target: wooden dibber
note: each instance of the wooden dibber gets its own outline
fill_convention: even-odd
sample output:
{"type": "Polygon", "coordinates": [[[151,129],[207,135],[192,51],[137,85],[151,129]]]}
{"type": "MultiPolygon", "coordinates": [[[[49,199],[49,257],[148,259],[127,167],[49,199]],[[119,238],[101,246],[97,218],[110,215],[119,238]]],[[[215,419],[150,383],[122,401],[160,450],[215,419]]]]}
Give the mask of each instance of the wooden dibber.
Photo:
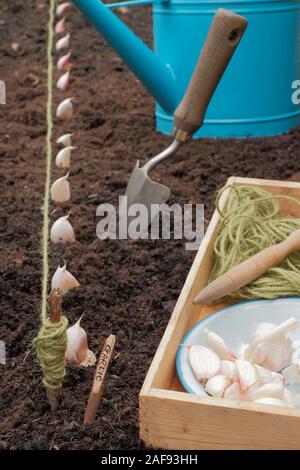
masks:
{"type": "Polygon", "coordinates": [[[193,301],[194,304],[204,304],[223,298],[231,292],[248,284],[259,277],[270,269],[270,268],[278,266],[284,259],[292,253],[300,250],[300,230],[296,230],[289,235],[283,242],[269,247],[265,249],[231,269],[205,287],[193,301]]]}
{"type": "Polygon", "coordinates": [[[109,365],[111,361],[114,350],[116,338],[115,335],[110,335],[105,342],[98,361],[93,380],[93,382],[88,401],[85,413],[84,420],[84,425],[91,425],[95,420],[96,415],[104,389],[104,382],[108,369],[109,365]]]}

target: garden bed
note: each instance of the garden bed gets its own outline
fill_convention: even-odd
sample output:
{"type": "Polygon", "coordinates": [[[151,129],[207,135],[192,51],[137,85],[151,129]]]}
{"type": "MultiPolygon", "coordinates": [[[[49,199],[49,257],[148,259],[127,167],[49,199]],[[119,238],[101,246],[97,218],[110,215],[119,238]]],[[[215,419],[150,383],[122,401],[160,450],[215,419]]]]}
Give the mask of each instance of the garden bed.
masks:
{"type": "MultiPolygon", "coordinates": [[[[0,400],[0,449],[96,449],[139,448],[138,409],[138,395],[148,369],[188,273],[195,253],[186,251],[182,241],[96,241],[96,207],[103,202],[116,203],[119,195],[123,194],[130,174],[138,157],[144,162],[167,145],[170,139],[155,132],[153,100],[114,52],[73,7],[68,14],[68,27],[71,32],[74,68],[73,72],[72,95],[76,96],[76,147],[71,170],[72,202],[59,207],[51,218],[51,222],[72,207],[72,222],[78,241],[66,248],[50,245],[50,273],[54,272],[64,255],[68,260],[68,267],[83,286],[69,293],[64,302],[64,309],[72,323],[84,313],[83,325],[89,335],[91,349],[98,351],[105,338],[112,332],[117,336],[116,357],[111,366],[101,407],[97,420],[91,428],[84,428],[82,422],[93,374],[93,369],[69,369],[63,388],[60,407],[55,414],[50,412],[41,382],[41,371],[30,345],[39,327],[42,259],[40,249],[41,243],[42,207],[45,177],[46,92],[46,57],[48,2],[13,0],[0,5],[0,78],[7,84],[7,105],[0,107],[0,170],[1,192],[0,219],[1,241],[0,281],[1,299],[0,338],[7,343],[7,366],[0,366],[1,395],[0,400]]],[[[278,138],[235,141],[206,140],[193,142],[154,172],[154,177],[172,188],[172,202],[186,203],[192,201],[205,203],[205,216],[208,221],[212,213],[215,194],[231,175],[273,179],[292,178],[300,169],[300,129],[278,138]]],[[[151,43],[151,9],[135,8],[122,17],[146,42],[151,43]]],[[[55,105],[64,98],[55,92],[55,105]]],[[[53,167],[52,179],[62,174],[53,167]]],[[[57,124],[53,141],[59,136],[60,128],[57,124]]],[[[56,208],[52,204],[50,213],[56,208]]]]}

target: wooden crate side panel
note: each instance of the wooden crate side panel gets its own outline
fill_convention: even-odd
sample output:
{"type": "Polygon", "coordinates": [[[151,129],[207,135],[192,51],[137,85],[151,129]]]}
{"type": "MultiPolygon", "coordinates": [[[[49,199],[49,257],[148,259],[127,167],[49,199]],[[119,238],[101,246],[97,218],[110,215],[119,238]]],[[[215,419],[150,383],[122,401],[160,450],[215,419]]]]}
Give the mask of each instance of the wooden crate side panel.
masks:
{"type": "MultiPolygon", "coordinates": [[[[234,184],[240,186],[258,186],[274,195],[281,196],[288,196],[300,200],[300,184],[295,182],[280,181],[264,180],[260,180],[244,178],[234,178],[234,184]]],[[[300,207],[297,203],[283,199],[277,199],[281,210],[289,217],[300,218],[300,207]]]]}
{"type": "MultiPolygon", "coordinates": [[[[220,404],[208,404],[207,399],[202,400],[198,397],[190,395],[185,399],[181,398],[172,398],[166,393],[154,391],[147,396],[140,396],[140,437],[147,447],[180,450],[227,450],[232,449],[251,450],[255,449],[262,450],[300,450],[300,410],[295,411],[290,415],[285,411],[277,410],[273,407],[264,407],[264,411],[258,411],[256,406],[249,404],[249,409],[235,405],[227,406],[220,404]]],[[[178,396],[187,394],[176,393],[178,396]]]]}

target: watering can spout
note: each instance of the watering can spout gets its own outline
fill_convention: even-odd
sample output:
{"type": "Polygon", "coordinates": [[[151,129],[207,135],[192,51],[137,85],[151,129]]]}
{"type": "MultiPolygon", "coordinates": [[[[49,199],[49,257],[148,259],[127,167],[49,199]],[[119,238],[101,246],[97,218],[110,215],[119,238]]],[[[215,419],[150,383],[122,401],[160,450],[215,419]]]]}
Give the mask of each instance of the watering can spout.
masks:
{"type": "Polygon", "coordinates": [[[73,0],[74,4],[79,8],[84,15],[104,37],[149,91],[155,98],[164,110],[169,113],[173,113],[178,102],[178,94],[175,81],[175,77],[170,66],[163,63],[155,53],[141,40],[113,13],[99,0],[73,0]]]}

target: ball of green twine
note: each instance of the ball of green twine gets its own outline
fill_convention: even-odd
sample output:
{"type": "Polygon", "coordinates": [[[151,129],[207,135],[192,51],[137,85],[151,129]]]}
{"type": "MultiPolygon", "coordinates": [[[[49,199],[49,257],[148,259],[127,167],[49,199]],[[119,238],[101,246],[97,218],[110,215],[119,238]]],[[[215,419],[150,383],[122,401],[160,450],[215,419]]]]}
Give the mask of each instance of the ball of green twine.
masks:
{"type": "MultiPolygon", "coordinates": [[[[300,201],[292,197],[281,195],[273,195],[260,188],[229,185],[221,190],[217,196],[216,205],[221,217],[221,221],[214,247],[214,263],[210,278],[211,281],[265,248],[283,241],[294,231],[300,228],[300,219],[289,218],[281,213],[279,200],[288,201],[290,207],[300,206],[300,201]],[[230,190],[224,213],[220,208],[220,197],[226,189],[230,190]]],[[[290,254],[279,266],[272,268],[263,275],[249,284],[232,292],[225,299],[232,303],[238,300],[245,299],[251,300],[258,299],[272,299],[280,297],[296,296],[300,295],[300,251],[290,254]]]]}
{"type": "Polygon", "coordinates": [[[34,345],[36,349],[38,359],[43,372],[43,382],[44,386],[50,389],[56,389],[61,388],[63,379],[66,373],[65,366],[65,353],[67,346],[67,333],[68,321],[65,316],[61,316],[60,321],[56,323],[51,323],[49,319],[45,319],[39,332],[34,341],[34,345]]]}

